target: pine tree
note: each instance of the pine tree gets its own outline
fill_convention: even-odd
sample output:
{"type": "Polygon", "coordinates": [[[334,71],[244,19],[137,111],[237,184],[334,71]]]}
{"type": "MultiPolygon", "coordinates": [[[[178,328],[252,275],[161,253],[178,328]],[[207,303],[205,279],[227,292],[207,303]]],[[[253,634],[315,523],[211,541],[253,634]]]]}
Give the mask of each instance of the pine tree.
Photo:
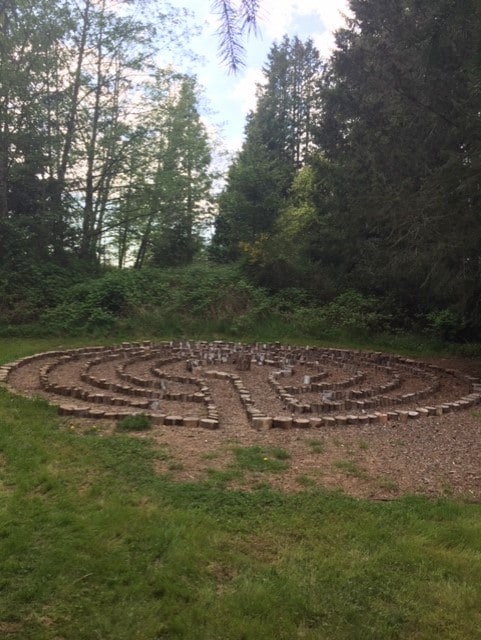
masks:
{"type": "Polygon", "coordinates": [[[218,260],[234,260],[240,257],[244,247],[271,233],[281,210],[285,204],[296,171],[304,165],[313,147],[312,140],[313,114],[316,107],[315,94],[321,66],[318,54],[310,40],[304,44],[297,38],[290,40],[286,36],[280,45],[274,45],[269,53],[267,65],[264,70],[266,81],[258,90],[256,110],[248,116],[245,132],[245,140],[241,150],[229,169],[227,184],[219,200],[219,213],[211,249],[212,256],[218,260]]]}
{"type": "Polygon", "coordinates": [[[411,0],[351,0],[352,20],[337,36],[337,49],[329,63],[322,90],[322,117],[317,140],[331,166],[338,206],[332,219],[339,240],[338,249],[345,275],[357,287],[384,295],[389,290],[399,308],[412,315],[436,309],[453,308],[467,321],[481,322],[481,313],[474,303],[480,294],[480,268],[479,180],[480,121],[479,116],[481,38],[481,11],[479,3],[470,0],[461,3],[439,0],[427,4],[411,0]]]}
{"type": "Polygon", "coordinates": [[[200,231],[212,212],[211,196],[212,174],[210,170],[211,154],[207,131],[200,118],[197,105],[196,82],[193,77],[184,77],[181,83],[177,100],[168,116],[166,139],[159,179],[162,192],[159,209],[159,221],[153,241],[151,261],[157,265],[180,265],[190,263],[201,245],[200,231]]]}

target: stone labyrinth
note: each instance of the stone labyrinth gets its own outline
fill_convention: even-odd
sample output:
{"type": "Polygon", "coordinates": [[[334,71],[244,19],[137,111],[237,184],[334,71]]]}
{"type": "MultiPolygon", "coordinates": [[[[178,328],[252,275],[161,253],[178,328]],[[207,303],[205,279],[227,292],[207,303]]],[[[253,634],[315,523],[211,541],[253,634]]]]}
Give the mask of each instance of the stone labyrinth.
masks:
{"type": "Polygon", "coordinates": [[[481,385],[479,380],[458,371],[383,353],[267,344],[248,345],[228,342],[186,342],[126,343],[112,347],[95,347],[42,353],[27,357],[0,368],[0,380],[17,393],[44,396],[57,407],[61,415],[116,421],[133,414],[143,414],[151,417],[153,425],[170,425],[174,428],[195,428],[220,429],[235,420],[237,426],[258,430],[302,428],[319,429],[330,425],[383,424],[395,421],[404,422],[466,409],[481,402],[481,385]]]}

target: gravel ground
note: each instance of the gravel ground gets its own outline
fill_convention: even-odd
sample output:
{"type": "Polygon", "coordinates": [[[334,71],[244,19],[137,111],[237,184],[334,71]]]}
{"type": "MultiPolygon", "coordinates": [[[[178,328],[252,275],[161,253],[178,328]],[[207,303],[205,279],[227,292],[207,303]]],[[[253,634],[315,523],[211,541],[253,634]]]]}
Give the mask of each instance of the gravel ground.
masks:
{"type": "MultiPolygon", "coordinates": [[[[264,460],[280,454],[279,450],[286,452],[287,469],[279,472],[241,470],[241,474],[231,474],[230,487],[250,490],[265,484],[286,491],[296,491],[317,487],[340,490],[355,497],[378,499],[391,499],[408,494],[458,497],[473,501],[481,501],[481,405],[439,416],[426,417],[402,423],[322,426],[318,428],[267,429],[259,431],[252,428],[236,390],[227,379],[206,378],[210,393],[219,413],[220,428],[212,431],[198,428],[154,426],[150,432],[135,437],[151,438],[167,455],[157,462],[158,471],[181,481],[196,481],[237,470],[234,454],[235,447],[258,447],[264,460]]],[[[209,368],[238,374],[257,408],[269,415],[291,415],[266,380],[272,367],[253,365],[250,371],[237,371],[232,364],[219,364],[209,368]]],[[[12,370],[8,379],[8,387],[17,394],[46,396],[54,404],[65,402],[65,398],[45,393],[39,382],[39,368],[56,361],[54,356],[48,356],[12,370]]],[[[367,366],[340,368],[331,362],[319,366],[326,374],[325,382],[340,382],[361,369],[367,376],[362,385],[353,385],[353,389],[367,388],[388,382],[389,374],[367,366]]],[[[440,389],[424,401],[423,405],[453,401],[469,392],[469,386],[463,379],[439,372],[440,389]]],[[[88,359],[80,358],[55,367],[50,374],[50,382],[88,389],[90,385],[79,378],[88,359]]],[[[64,426],[80,434],[95,429],[100,437],[114,432],[115,423],[107,420],[75,420],[65,417],[64,426]]],[[[161,400],[162,411],[171,414],[205,416],[205,406],[201,403],[161,400]]],[[[481,366],[465,360],[435,359],[433,364],[477,376],[481,375],[481,366]]],[[[126,372],[145,379],[156,379],[151,370],[157,361],[153,359],[127,361],[126,372]]],[[[427,383],[408,367],[402,370],[403,384],[393,393],[400,394],[423,388],[427,383]]],[[[119,360],[96,364],[89,369],[92,376],[110,381],[119,381],[116,372],[119,360]]],[[[202,377],[209,367],[201,367],[193,374],[187,373],[184,361],[163,366],[166,375],[202,377]]],[[[313,368],[301,364],[290,378],[280,378],[283,385],[302,386],[304,375],[313,375],[313,368]]],[[[177,381],[167,381],[168,390],[189,393],[198,390],[195,386],[177,381]]],[[[311,392],[298,397],[310,403],[315,394],[311,392]]],[[[89,403],[76,401],[81,407],[89,403]]]]}

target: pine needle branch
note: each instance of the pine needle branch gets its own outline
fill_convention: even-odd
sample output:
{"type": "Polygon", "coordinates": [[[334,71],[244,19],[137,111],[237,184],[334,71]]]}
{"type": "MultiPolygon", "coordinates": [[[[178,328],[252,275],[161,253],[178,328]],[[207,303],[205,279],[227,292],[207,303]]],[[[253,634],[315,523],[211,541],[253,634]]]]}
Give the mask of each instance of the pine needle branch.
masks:
{"type": "Polygon", "coordinates": [[[245,50],[242,41],[243,34],[252,32],[257,33],[257,18],[260,4],[260,0],[241,0],[240,5],[236,6],[232,0],[212,0],[212,11],[220,18],[220,25],[217,32],[220,38],[219,51],[222,62],[226,63],[231,72],[237,73],[244,64],[245,50]]]}

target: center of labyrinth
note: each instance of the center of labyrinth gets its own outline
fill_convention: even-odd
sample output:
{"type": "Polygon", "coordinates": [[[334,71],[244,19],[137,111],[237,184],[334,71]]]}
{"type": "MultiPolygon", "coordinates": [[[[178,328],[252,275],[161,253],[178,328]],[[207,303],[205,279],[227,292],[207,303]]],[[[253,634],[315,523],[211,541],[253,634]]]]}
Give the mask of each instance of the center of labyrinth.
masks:
{"type": "Polygon", "coordinates": [[[390,421],[404,421],[466,409],[481,401],[481,387],[479,380],[454,370],[397,356],[371,352],[266,344],[249,345],[219,341],[211,343],[199,342],[124,343],[113,347],[97,347],[47,352],[24,358],[0,368],[0,381],[6,382],[11,390],[21,393],[47,396],[51,403],[57,405],[60,414],[89,418],[118,420],[134,414],[148,415],[154,424],[214,429],[232,426],[258,429],[281,428],[314,428],[337,424],[384,424],[390,421]]]}

